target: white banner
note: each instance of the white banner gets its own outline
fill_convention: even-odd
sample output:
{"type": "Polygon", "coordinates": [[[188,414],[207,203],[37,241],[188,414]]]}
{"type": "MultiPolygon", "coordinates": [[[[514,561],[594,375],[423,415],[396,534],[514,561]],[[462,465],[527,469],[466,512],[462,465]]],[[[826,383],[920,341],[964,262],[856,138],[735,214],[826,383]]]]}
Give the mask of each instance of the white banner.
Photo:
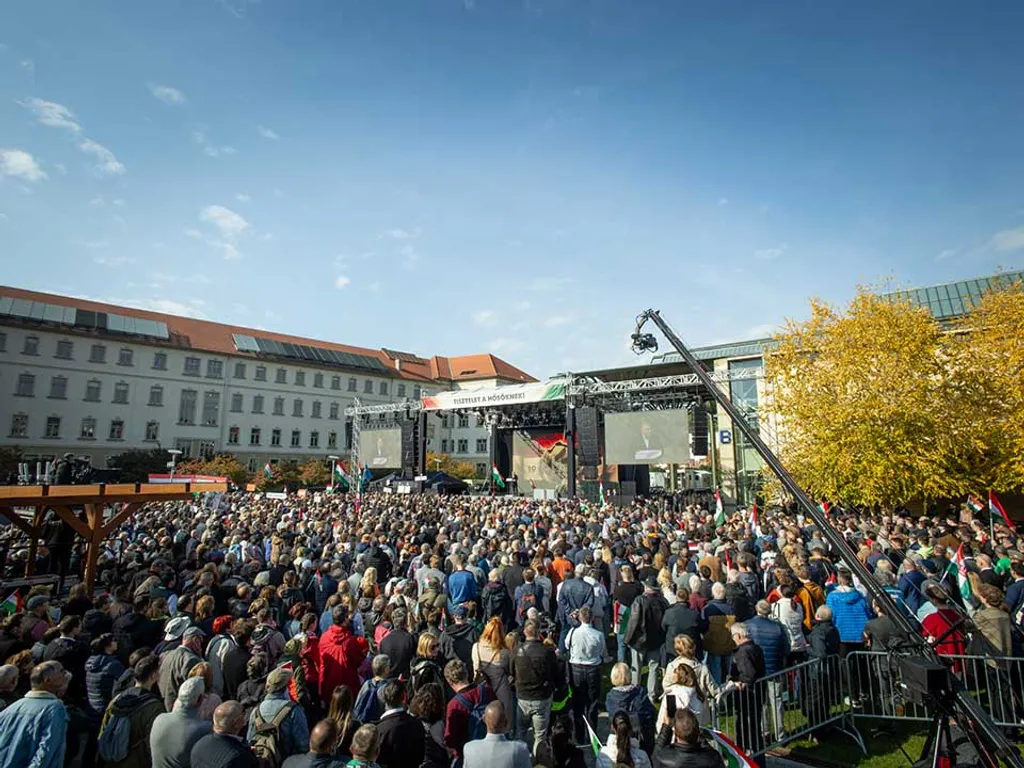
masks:
{"type": "Polygon", "coordinates": [[[560,380],[543,383],[533,383],[447,392],[443,392],[422,398],[422,408],[429,411],[466,409],[559,400],[564,399],[565,383],[560,380]]]}

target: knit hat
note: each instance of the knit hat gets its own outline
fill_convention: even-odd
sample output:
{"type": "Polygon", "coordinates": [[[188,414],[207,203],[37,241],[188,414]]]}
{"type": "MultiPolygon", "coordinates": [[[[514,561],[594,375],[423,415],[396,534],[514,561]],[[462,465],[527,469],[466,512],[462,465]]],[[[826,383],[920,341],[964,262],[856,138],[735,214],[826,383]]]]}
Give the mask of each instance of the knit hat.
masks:
{"type": "Polygon", "coordinates": [[[287,688],[292,676],[292,671],[282,668],[277,668],[268,675],[266,683],[266,693],[274,693],[282,691],[287,688]]]}

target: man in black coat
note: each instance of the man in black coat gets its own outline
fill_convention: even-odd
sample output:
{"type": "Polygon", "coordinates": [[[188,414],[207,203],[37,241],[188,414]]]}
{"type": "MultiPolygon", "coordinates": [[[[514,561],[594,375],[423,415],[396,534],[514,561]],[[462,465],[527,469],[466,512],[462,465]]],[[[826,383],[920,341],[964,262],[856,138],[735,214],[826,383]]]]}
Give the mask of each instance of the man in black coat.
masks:
{"type": "Polygon", "coordinates": [[[677,602],[665,611],[662,621],[662,625],[665,632],[665,660],[672,658],[676,655],[674,647],[675,638],[680,635],[686,635],[694,641],[695,647],[695,658],[703,658],[702,636],[707,630],[707,623],[700,614],[689,607],[689,590],[685,588],[680,588],[677,593],[677,602]]]}
{"type": "Polygon", "coordinates": [[[425,747],[425,733],[423,723],[406,711],[407,695],[405,684],[397,680],[391,680],[382,689],[379,695],[386,710],[377,725],[380,747],[377,761],[382,768],[409,768],[418,766],[422,763],[425,747]]]}
{"type": "Polygon", "coordinates": [[[765,661],[762,649],[750,640],[746,624],[738,623],[731,626],[730,630],[736,649],[731,658],[729,678],[738,685],[736,706],[737,716],[737,743],[747,752],[759,752],[763,745],[763,731],[762,727],[764,694],[762,680],[765,675],[765,661]]]}
{"type": "Polygon", "coordinates": [[[700,726],[692,712],[685,708],[677,711],[672,723],[664,725],[658,735],[653,756],[653,768],[724,768],[724,760],[718,751],[702,740],[700,726]]]}
{"type": "Polygon", "coordinates": [[[511,629],[514,616],[514,608],[512,599],[505,586],[500,579],[500,575],[497,569],[490,570],[489,579],[481,593],[481,601],[484,623],[488,622],[492,617],[497,616],[501,619],[503,626],[507,632],[511,629]]]}
{"type": "Polygon", "coordinates": [[[647,685],[648,694],[652,701],[658,701],[658,668],[664,664],[663,655],[666,634],[663,624],[664,615],[669,607],[655,579],[650,579],[645,585],[645,592],[635,599],[631,608],[629,621],[624,638],[626,645],[635,651],[640,655],[640,670],[647,663],[649,668],[647,685]]]}
{"type": "Polygon", "coordinates": [[[416,655],[417,643],[417,638],[407,631],[407,612],[401,608],[397,608],[393,611],[392,618],[393,628],[380,643],[380,653],[388,656],[391,666],[391,672],[394,677],[409,677],[411,663],[416,655]]]}

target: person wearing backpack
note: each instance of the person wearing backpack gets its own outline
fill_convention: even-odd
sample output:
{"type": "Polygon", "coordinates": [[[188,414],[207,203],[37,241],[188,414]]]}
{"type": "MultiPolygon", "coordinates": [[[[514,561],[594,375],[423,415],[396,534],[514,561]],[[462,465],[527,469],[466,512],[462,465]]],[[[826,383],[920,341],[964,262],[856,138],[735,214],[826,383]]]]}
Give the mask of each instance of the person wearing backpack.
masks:
{"type": "Polygon", "coordinates": [[[514,598],[517,624],[521,627],[525,625],[530,608],[536,608],[541,612],[545,612],[546,598],[542,587],[535,582],[535,572],[532,568],[528,568],[523,571],[524,583],[516,588],[514,598]]]}
{"type": "Polygon", "coordinates": [[[62,768],[64,763],[69,716],[61,699],[70,681],[70,676],[59,663],[50,661],[41,663],[32,669],[30,678],[31,690],[25,697],[11,704],[0,713],[0,731],[3,735],[0,745],[0,766],[23,766],[32,765],[41,768],[62,768]]]}
{"type": "Polygon", "coordinates": [[[305,714],[300,706],[290,698],[288,689],[292,673],[289,669],[279,668],[272,671],[267,677],[265,698],[250,714],[246,739],[262,768],[280,768],[287,757],[307,752],[309,748],[309,729],[305,714]]]}
{"type": "Polygon", "coordinates": [[[160,661],[156,656],[150,655],[139,661],[134,667],[135,685],[113,699],[107,709],[100,727],[96,753],[104,762],[105,768],[149,768],[152,764],[150,737],[153,724],[158,715],[166,711],[162,699],[156,692],[159,679],[160,661]]]}
{"type": "Polygon", "coordinates": [[[448,662],[444,670],[445,678],[455,694],[446,707],[445,724],[445,744],[460,765],[465,745],[468,741],[485,738],[487,731],[483,718],[486,706],[496,698],[488,683],[484,681],[477,685],[471,685],[468,667],[459,660],[448,662]]]}
{"type": "Polygon", "coordinates": [[[354,716],[361,723],[376,722],[384,712],[384,707],[380,695],[383,688],[391,672],[391,665],[389,657],[385,654],[378,654],[372,658],[371,667],[372,677],[365,682],[358,692],[353,709],[354,716]]]}

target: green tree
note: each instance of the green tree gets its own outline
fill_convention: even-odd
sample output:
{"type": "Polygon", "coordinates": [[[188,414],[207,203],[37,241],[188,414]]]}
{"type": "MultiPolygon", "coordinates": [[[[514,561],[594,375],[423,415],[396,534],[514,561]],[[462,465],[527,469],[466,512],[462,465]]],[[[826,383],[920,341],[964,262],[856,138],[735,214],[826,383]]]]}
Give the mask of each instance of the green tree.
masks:
{"type": "Polygon", "coordinates": [[[456,478],[464,480],[476,478],[477,474],[475,466],[469,462],[458,461],[454,459],[448,454],[429,452],[427,454],[426,467],[427,471],[439,471],[456,478]]]}
{"type": "Polygon", "coordinates": [[[229,481],[236,485],[243,485],[247,482],[249,475],[248,471],[234,455],[227,453],[222,453],[207,459],[194,459],[181,463],[175,472],[185,475],[205,475],[227,477],[229,481]]]}
{"type": "Polygon", "coordinates": [[[312,459],[299,466],[299,474],[301,483],[306,486],[325,486],[329,484],[331,477],[331,473],[324,461],[316,459],[312,459]]]}
{"type": "Polygon", "coordinates": [[[108,466],[120,470],[121,480],[128,483],[147,483],[149,474],[168,474],[168,464],[171,455],[164,449],[155,448],[148,450],[129,450],[111,457],[108,461],[108,466]]]}

